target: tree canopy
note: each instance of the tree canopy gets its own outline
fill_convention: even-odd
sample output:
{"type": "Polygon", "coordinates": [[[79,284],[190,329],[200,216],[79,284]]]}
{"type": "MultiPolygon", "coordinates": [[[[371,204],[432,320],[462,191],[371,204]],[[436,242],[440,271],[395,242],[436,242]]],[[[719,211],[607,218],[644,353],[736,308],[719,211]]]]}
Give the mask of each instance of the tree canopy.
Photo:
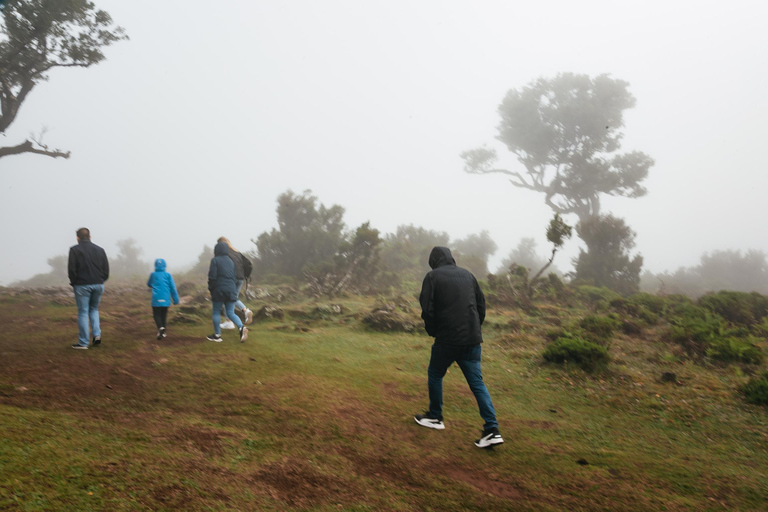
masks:
{"type": "Polygon", "coordinates": [[[300,196],[289,190],[278,197],[277,216],[278,228],[261,234],[254,242],[259,253],[256,268],[258,274],[276,274],[290,276],[300,276],[307,265],[314,265],[332,261],[342,240],[345,226],[343,220],[344,208],[338,205],[328,207],[319,203],[316,196],[312,195],[311,190],[305,190],[300,196]]]}
{"type": "MultiPolygon", "coordinates": [[[[85,0],[6,0],[0,16],[0,133],[4,134],[16,119],[21,105],[37,84],[48,79],[48,72],[55,68],[88,67],[105,59],[103,49],[113,43],[127,38],[122,28],[114,25],[109,14],[96,8],[93,2],[85,0]]],[[[32,153],[55,157],[69,158],[70,152],[50,148],[42,142],[42,134],[37,138],[32,138],[14,146],[0,147],[0,157],[24,153],[32,153]]]]}
{"type": "Polygon", "coordinates": [[[500,173],[508,176],[514,186],[544,193],[546,202],[557,214],[575,213],[581,221],[600,215],[600,195],[639,197],[646,194],[646,189],[641,185],[654,161],[643,152],[616,153],[621,147],[624,110],[635,107],[635,98],[629,91],[627,82],[600,75],[594,78],[570,73],[562,73],[551,79],[541,78],[518,90],[510,90],[498,108],[501,119],[497,137],[524,167],[524,171],[496,168],[497,152],[485,146],[462,153],[466,172],[476,174],[500,173]]]}

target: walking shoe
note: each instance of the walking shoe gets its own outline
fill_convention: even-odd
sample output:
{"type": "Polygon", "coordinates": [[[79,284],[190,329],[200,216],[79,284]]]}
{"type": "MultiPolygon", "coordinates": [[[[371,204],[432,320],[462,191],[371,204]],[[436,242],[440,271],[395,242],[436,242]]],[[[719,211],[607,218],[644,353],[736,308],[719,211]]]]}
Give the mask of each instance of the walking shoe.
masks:
{"type": "Polygon", "coordinates": [[[209,335],[208,335],[206,339],[210,341],[219,342],[223,341],[220,334],[214,334],[216,333],[209,335]]]}
{"type": "Polygon", "coordinates": [[[165,327],[161,327],[159,330],[159,336],[162,338],[166,338],[167,336],[165,327]]]}
{"type": "Polygon", "coordinates": [[[441,430],[445,428],[442,418],[437,418],[432,415],[428,412],[424,414],[415,415],[414,418],[417,423],[422,426],[434,429],[438,429],[441,430]]]}
{"type": "Polygon", "coordinates": [[[87,350],[89,347],[86,345],[74,344],[70,346],[72,349],[87,350]]]}
{"type": "Polygon", "coordinates": [[[479,448],[487,448],[496,445],[503,444],[504,441],[496,427],[491,429],[485,429],[482,433],[482,437],[475,441],[475,445],[479,448]]]}
{"type": "Polygon", "coordinates": [[[248,331],[247,327],[243,326],[244,327],[241,327],[239,331],[240,333],[240,341],[241,343],[245,341],[247,339],[248,335],[248,331]]]}
{"type": "Polygon", "coordinates": [[[245,322],[243,322],[247,325],[249,325],[252,323],[253,319],[253,311],[247,308],[244,310],[245,316],[245,322]]]}
{"type": "Polygon", "coordinates": [[[92,340],[92,345],[95,347],[99,346],[101,342],[101,336],[94,336],[92,340]]]}

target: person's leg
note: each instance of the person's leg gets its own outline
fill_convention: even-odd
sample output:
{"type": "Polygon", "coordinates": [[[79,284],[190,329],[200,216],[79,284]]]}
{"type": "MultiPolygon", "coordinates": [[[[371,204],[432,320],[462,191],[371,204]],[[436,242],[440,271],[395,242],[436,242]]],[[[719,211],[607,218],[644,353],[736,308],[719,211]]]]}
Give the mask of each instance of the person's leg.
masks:
{"type": "Polygon", "coordinates": [[[235,313],[235,307],[236,301],[229,301],[224,304],[227,317],[235,324],[238,329],[242,329],[243,324],[239,317],[235,313]]]}
{"type": "Polygon", "coordinates": [[[89,336],[89,324],[88,311],[90,299],[90,293],[86,285],[74,285],[73,288],[78,310],[78,338],[80,346],[88,346],[90,341],[89,336]]]}
{"type": "Polygon", "coordinates": [[[428,369],[429,414],[435,418],[442,419],[442,406],[443,402],[442,387],[442,381],[448,369],[454,360],[453,351],[452,347],[434,343],[431,350],[431,356],[428,369]]]}
{"type": "Polygon", "coordinates": [[[496,419],[495,410],[489,393],[482,379],[481,364],[481,355],[482,353],[481,344],[471,346],[467,346],[464,351],[463,355],[456,360],[459,365],[471,390],[475,397],[478,404],[480,414],[485,422],[484,429],[487,430],[499,427],[496,419]]]}
{"type": "Polygon", "coordinates": [[[241,289],[245,281],[243,280],[237,280],[237,294],[238,298],[235,303],[235,307],[236,309],[245,311],[247,308],[243,302],[239,299],[241,289]]]}
{"type": "Polygon", "coordinates": [[[158,329],[159,330],[162,326],[163,328],[163,323],[161,310],[166,308],[158,307],[153,307],[155,306],[152,307],[153,313],[153,318],[155,322],[158,329]]]}
{"type": "Polygon", "coordinates": [[[89,300],[89,315],[92,334],[94,338],[99,339],[101,338],[100,320],[99,313],[99,304],[104,291],[104,285],[102,284],[89,285],[91,290],[89,300]]]}
{"type": "Polygon", "coordinates": [[[167,316],[169,308],[170,307],[161,307],[160,309],[160,313],[161,327],[166,330],[167,324],[167,316]]]}
{"type": "Polygon", "coordinates": [[[221,310],[224,303],[217,301],[212,301],[212,319],[214,330],[214,334],[219,335],[221,334],[221,310]]]}

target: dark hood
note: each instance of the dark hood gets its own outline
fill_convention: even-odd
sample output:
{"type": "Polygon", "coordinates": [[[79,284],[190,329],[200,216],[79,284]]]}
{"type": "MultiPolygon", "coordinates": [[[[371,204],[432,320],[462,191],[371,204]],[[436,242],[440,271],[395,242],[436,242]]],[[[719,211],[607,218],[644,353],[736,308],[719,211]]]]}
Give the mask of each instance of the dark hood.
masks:
{"type": "Polygon", "coordinates": [[[159,271],[157,272],[164,271],[166,268],[166,263],[164,259],[160,258],[159,258],[155,260],[155,271],[159,271]]]}
{"type": "Polygon", "coordinates": [[[430,268],[435,269],[442,266],[447,265],[455,265],[456,263],[450,252],[449,248],[437,246],[432,249],[429,259],[430,268]]]}
{"type": "Polygon", "coordinates": [[[214,255],[217,256],[227,256],[229,252],[229,248],[227,244],[224,242],[221,242],[217,243],[214,249],[214,255]]]}

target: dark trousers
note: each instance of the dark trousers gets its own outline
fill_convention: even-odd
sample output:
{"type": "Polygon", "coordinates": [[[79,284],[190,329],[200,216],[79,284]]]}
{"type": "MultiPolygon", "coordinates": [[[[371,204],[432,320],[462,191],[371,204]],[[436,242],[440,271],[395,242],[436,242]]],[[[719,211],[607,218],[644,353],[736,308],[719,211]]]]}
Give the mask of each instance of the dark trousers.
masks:
{"type": "Polygon", "coordinates": [[[442,390],[442,380],[451,364],[456,362],[462,371],[467,382],[476,399],[480,414],[484,421],[484,429],[498,428],[494,407],[491,398],[482,378],[481,365],[481,359],[482,349],[480,344],[475,345],[455,346],[435,343],[432,347],[430,363],[428,369],[428,384],[430,403],[429,411],[432,416],[442,419],[442,407],[443,403],[442,390]]]}
{"type": "Polygon", "coordinates": [[[153,312],[153,316],[158,329],[167,327],[166,326],[167,315],[169,307],[152,307],[153,312]]]}

